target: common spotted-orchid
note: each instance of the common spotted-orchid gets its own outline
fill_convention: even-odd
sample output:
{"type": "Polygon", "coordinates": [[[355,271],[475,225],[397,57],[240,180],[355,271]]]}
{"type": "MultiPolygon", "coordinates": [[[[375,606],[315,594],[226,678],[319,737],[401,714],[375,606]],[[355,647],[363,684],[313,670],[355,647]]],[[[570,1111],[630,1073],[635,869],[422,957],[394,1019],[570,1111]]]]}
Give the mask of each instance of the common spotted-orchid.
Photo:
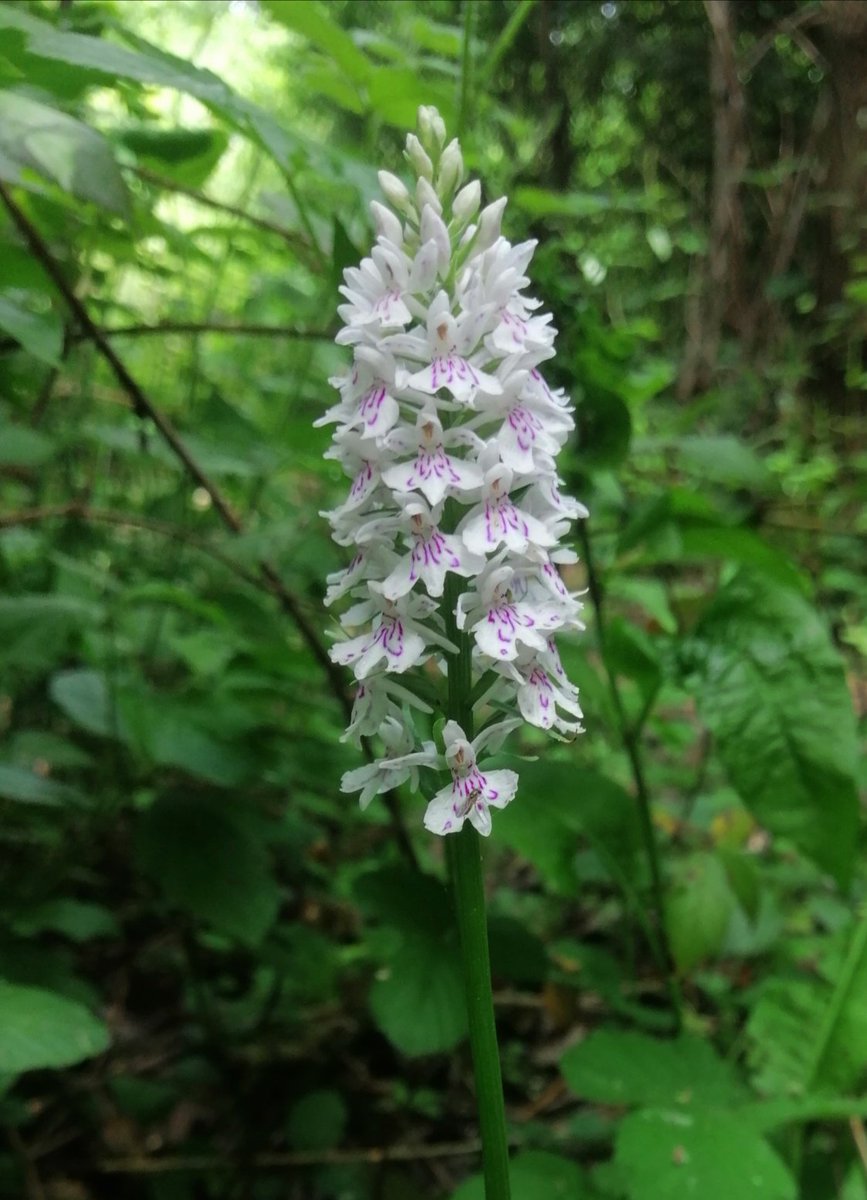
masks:
{"type": "Polygon", "coordinates": [[[406,158],[417,179],[412,190],[388,171],[379,174],[388,205],[372,202],[377,244],[359,266],[346,270],[338,344],[352,348],[353,364],[333,382],[341,399],[316,423],[337,425],[328,455],[340,463],[351,482],[344,502],[328,514],[336,543],[354,551],[351,563],[328,578],[327,604],[347,596],[353,602],[340,618],[345,636],[330,650],[333,661],[352,668],[358,683],[348,738],[378,736],[384,749],[374,763],[345,773],[341,790],[360,793],[361,805],[407,779],[418,791],[420,771],[450,772],[451,783],[429,787],[424,827],[437,834],[455,833],[468,821],[484,836],[491,831],[491,809],[505,807],[517,793],[518,775],[479,763],[522,721],[571,736],[581,731],[577,689],[566,679],[552,635],[580,627],[580,602],[564,583],[558,566],[577,561],[562,541],[571,520],[588,515],[582,505],[560,493],[555,459],[574,426],[568,397],[548,385],[539,367],[554,355],[555,330],[537,300],[524,294],[535,241],[513,246],[501,233],[504,198],[478,212],[482,192],[476,180],[462,185],[463,161],[458,141],[446,142],[445,127],[436,109],[421,109],[418,134],[407,138],[406,158]],[[430,722],[445,714],[445,677],[458,649],[453,639],[464,639],[470,659],[468,710],[484,727],[473,741],[453,718],[440,730],[441,749],[418,736],[411,709],[430,722]],[[521,717],[500,720],[510,709],[521,717]]]}

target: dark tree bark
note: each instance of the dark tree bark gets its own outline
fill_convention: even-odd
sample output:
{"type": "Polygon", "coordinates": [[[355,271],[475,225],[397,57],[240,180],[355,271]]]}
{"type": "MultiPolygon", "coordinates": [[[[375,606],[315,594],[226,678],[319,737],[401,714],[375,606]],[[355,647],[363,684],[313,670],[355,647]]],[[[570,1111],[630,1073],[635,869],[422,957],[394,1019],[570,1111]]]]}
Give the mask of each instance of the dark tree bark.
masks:
{"type": "Polygon", "coordinates": [[[746,103],[736,55],[735,7],[730,0],[703,0],[711,31],[709,76],[713,115],[713,160],[710,201],[709,244],[703,275],[697,282],[697,292],[690,298],[687,316],[687,341],[677,386],[678,394],[683,400],[709,385],[716,365],[723,326],[727,324],[742,334],[748,309],[744,285],[745,225],[740,188],[749,153],[746,131],[746,103]]]}

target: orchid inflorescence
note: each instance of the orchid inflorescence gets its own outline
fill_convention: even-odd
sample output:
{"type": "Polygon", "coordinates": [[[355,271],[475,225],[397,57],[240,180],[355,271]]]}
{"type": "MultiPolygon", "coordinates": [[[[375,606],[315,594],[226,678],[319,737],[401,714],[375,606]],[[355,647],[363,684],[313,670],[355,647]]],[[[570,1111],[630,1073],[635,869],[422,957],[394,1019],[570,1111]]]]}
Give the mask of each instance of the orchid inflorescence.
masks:
{"type": "Polygon", "coordinates": [[[335,663],[352,667],[358,684],[347,738],[379,737],[385,750],[375,762],[344,774],[342,790],[361,793],[361,805],[408,780],[418,791],[420,768],[451,771],[451,782],[430,799],[423,823],[435,834],[455,833],[468,818],[482,835],[491,832],[490,807],[504,808],[518,789],[515,771],[481,769],[478,756],[497,749],[521,718],[500,716],[518,709],[526,722],[567,735],[581,732],[578,693],[565,676],[552,635],[580,627],[580,603],[564,584],[558,567],[577,560],[561,543],[572,519],[588,515],[582,505],[560,493],[555,457],[574,426],[568,397],[548,386],[538,367],[554,355],[551,315],[538,313],[540,302],[523,295],[535,241],[513,246],[499,233],[505,198],[479,211],[482,190],[476,180],[462,186],[463,160],[457,140],[446,143],[445,125],[436,109],[421,108],[418,134],[407,137],[406,157],[418,180],[412,193],[395,175],[380,171],[380,184],[391,207],[371,203],[378,235],[370,256],[346,272],[338,344],[354,348],[349,372],[332,380],[341,398],[317,423],[337,425],[330,451],[352,480],[346,501],[328,515],[337,544],[355,549],[348,567],[328,577],[327,605],[345,596],[354,600],[340,618],[347,635],[330,650],[335,663]],[[454,636],[472,639],[473,711],[494,716],[473,742],[454,719],[442,727],[443,754],[416,733],[410,710],[431,715],[457,647],[454,636]],[[449,576],[460,578],[463,591],[449,586],[449,576]]]}

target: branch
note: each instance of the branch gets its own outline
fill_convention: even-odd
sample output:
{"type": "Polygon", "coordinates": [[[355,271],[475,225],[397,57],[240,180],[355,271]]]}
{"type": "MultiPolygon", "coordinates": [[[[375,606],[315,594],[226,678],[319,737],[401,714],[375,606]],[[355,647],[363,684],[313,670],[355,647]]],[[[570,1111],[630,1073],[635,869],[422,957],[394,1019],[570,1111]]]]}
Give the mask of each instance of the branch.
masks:
{"type": "Polygon", "coordinates": [[[307,261],[307,265],[317,269],[321,266],[315,251],[300,234],[265,218],[259,217],[229,203],[218,201],[193,188],[184,185],[138,166],[132,170],[139,178],[157,187],[183,195],[206,207],[235,217],[258,229],[281,238],[300,253],[307,261]]]}
{"type": "MultiPolygon", "coordinates": [[[[482,1146],[479,1138],[465,1141],[433,1144],[416,1144],[343,1150],[260,1153],[249,1160],[251,1167],[261,1169],[280,1169],[324,1165],[378,1164],[392,1162],[411,1162],[476,1155],[482,1146]]],[[[215,1170],[226,1166],[226,1158],[213,1155],[138,1156],[98,1159],[94,1165],[96,1170],[104,1174],[155,1174],[171,1172],[215,1170]]]]}
{"type": "MultiPolygon", "coordinates": [[[[272,324],[221,322],[167,321],[154,324],[133,324],[108,328],[101,326],[101,333],[106,337],[134,337],[185,334],[196,336],[211,333],[235,336],[267,337],[284,338],[288,340],[332,341],[337,331],[296,329],[272,324]]],[[[93,337],[87,329],[66,333],[64,344],[65,351],[71,344],[90,341],[93,337]]],[[[21,346],[13,337],[0,338],[0,353],[19,350],[21,346]]]]}
{"type": "Polygon", "coordinates": [[[122,528],[138,529],[156,533],[188,545],[215,559],[246,582],[261,589],[261,580],[242,565],[206,541],[188,533],[178,526],[122,512],[92,507],[82,501],[70,501],[62,504],[43,506],[0,514],[0,529],[24,525],[38,524],[46,520],[63,519],[74,519],[110,524],[122,528]]]}
{"type": "MultiPolygon", "coordinates": [[[[150,420],[190,475],[209,495],[215,510],[225,526],[233,533],[242,534],[245,526],[230,502],[189,451],[169,420],[153,404],[119,358],[102,330],[96,325],[68,282],[45,241],[13,199],[4,183],[0,182],[0,196],[20,234],[63,298],[79,325],[111,368],[121,387],[131,399],[134,411],[142,418],[150,420]]],[[[314,627],[274,566],[265,558],[257,562],[258,575],[265,587],[275,596],[284,612],[290,617],[312,656],[322,669],[348,723],[353,709],[345,688],[342,672],[331,660],[314,627]]],[[[415,865],[416,856],[401,818],[397,799],[390,793],[386,799],[395,835],[404,855],[415,865]]],[[[365,754],[369,761],[374,756],[365,742],[365,754]]]]}

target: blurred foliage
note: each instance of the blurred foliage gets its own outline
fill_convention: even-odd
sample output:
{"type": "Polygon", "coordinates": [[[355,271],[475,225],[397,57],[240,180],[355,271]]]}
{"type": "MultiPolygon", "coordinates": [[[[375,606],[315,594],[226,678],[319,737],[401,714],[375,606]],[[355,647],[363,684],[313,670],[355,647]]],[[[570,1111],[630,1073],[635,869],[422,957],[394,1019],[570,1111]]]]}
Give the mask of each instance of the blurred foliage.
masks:
{"type": "Polygon", "coordinates": [[[561,330],[552,380],[575,396],[580,428],[563,470],[592,511],[571,585],[588,586],[588,635],[564,651],[587,711],[587,735],[569,747],[524,735],[521,797],[498,820],[487,852],[493,960],[517,1199],[863,1199],[867,1061],[867,920],[859,746],[867,703],[865,355],[867,23],[844,1],[487,0],[258,0],[3,2],[0,6],[0,905],[0,1195],[15,1198],[399,1200],[481,1197],[464,1010],[440,847],[420,831],[420,801],[402,796],[399,829],[383,804],[361,815],[336,789],[357,754],[343,744],[345,682],[324,663],[323,577],[340,562],[318,515],[345,487],[314,427],[343,356],[332,344],[339,275],[369,247],[377,166],[400,170],[400,145],[420,103],[437,104],[453,128],[467,95],[464,152],[490,197],[508,192],[507,235],[540,238],[533,278],[561,330]],[[637,798],[649,798],[666,898],[657,913],[637,798]]]}

